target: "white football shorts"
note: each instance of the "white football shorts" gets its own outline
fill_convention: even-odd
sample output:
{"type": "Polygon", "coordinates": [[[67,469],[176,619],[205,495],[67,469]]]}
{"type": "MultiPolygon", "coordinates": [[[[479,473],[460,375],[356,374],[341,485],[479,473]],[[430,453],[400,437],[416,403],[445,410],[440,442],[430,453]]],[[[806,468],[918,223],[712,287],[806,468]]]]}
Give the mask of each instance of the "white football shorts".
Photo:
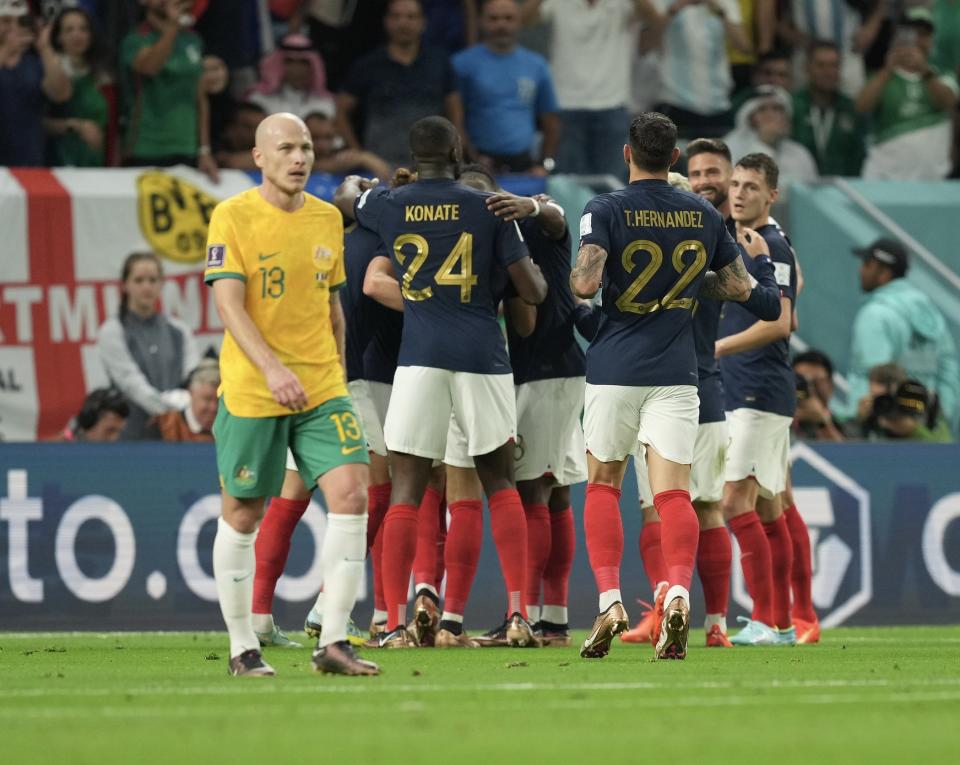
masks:
{"type": "Polygon", "coordinates": [[[725,480],[729,482],[742,480],[748,477],[754,477],[758,483],[760,496],[770,499],[785,489],[789,465],[789,440],[792,418],[749,408],[740,408],[726,412],[730,438],[725,467],[725,480]]]}
{"type": "Polygon", "coordinates": [[[553,475],[557,486],[567,486],[585,481],[587,477],[585,448],[581,417],[583,409],[585,382],[583,377],[547,379],[525,383],[516,387],[518,421],[515,475],[517,481],[533,480],[547,474],[553,475]]]}

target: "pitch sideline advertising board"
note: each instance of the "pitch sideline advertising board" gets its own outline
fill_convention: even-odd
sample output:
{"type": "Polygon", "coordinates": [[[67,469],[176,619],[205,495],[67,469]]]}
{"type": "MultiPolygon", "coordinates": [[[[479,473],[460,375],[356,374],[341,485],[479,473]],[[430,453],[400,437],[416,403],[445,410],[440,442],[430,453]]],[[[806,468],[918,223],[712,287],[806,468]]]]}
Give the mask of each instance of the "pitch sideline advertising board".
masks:
{"type": "MultiPolygon", "coordinates": [[[[173,444],[0,444],[0,630],[61,630],[222,629],[212,575],[211,552],[219,501],[213,448],[209,445],[173,444]]],[[[960,446],[900,445],[799,445],[794,448],[794,488],[810,528],[814,554],[814,599],[824,625],[938,624],[960,622],[960,483],[957,479],[960,446]]],[[[274,608],[279,623],[286,627],[299,627],[321,583],[319,553],[325,526],[322,502],[316,500],[295,535],[288,568],[279,585],[274,608]]],[[[502,619],[505,595],[496,555],[488,530],[467,616],[468,629],[488,628],[502,619]]],[[[632,617],[640,616],[634,598],[649,599],[649,591],[636,550],[640,521],[632,474],[627,474],[622,504],[626,540],[622,580],[625,603],[632,617]]],[[[577,554],[570,588],[571,624],[586,628],[595,614],[596,594],[582,539],[583,483],[572,491],[578,529],[577,554]]],[[[731,619],[750,604],[735,575],[731,619]]],[[[367,623],[372,607],[366,588],[355,612],[359,624],[367,623]]],[[[695,627],[702,620],[702,599],[696,583],[693,598],[695,627]]]]}

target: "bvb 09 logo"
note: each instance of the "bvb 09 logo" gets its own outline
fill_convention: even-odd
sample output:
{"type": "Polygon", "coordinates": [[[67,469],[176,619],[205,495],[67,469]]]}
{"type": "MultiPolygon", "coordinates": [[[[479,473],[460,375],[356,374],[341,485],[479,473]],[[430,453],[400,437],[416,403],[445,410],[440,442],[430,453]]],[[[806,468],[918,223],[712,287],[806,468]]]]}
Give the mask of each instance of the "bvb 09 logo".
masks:
{"type": "Polygon", "coordinates": [[[148,171],[137,177],[138,207],[138,217],[142,233],[154,251],[171,260],[182,263],[199,263],[205,257],[207,232],[212,212],[219,200],[186,181],[162,171],[148,171]]]}

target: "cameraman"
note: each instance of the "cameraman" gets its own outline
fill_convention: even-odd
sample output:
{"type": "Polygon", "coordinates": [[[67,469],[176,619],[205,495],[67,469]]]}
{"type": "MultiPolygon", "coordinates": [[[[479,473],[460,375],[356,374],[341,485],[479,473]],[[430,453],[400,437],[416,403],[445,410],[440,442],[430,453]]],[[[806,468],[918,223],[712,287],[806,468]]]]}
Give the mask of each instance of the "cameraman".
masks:
{"type": "Polygon", "coordinates": [[[797,405],[792,428],[795,436],[803,440],[840,442],[844,441],[844,436],[830,412],[829,403],[833,393],[833,365],[828,356],[820,351],[812,349],[796,356],[793,361],[793,368],[796,375],[797,387],[797,405]]]}
{"type": "Polygon", "coordinates": [[[894,365],[887,364],[873,369],[870,375],[870,393],[860,401],[860,410],[864,437],[870,440],[903,440],[932,443],[951,443],[949,427],[940,413],[936,395],[929,392],[925,386],[915,380],[905,379],[903,371],[894,365]]]}

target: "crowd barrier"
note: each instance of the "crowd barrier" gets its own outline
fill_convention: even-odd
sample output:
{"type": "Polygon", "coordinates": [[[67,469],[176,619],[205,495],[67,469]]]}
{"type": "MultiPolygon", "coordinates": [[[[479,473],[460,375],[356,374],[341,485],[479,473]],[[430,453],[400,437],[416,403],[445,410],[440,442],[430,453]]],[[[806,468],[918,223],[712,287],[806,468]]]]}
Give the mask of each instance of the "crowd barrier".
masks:
{"type": "MultiPolygon", "coordinates": [[[[138,444],[83,445],[39,444],[0,444],[0,630],[157,630],[222,628],[212,575],[211,550],[220,499],[212,445],[138,444]]],[[[798,445],[793,448],[795,494],[810,531],[814,554],[814,600],[824,626],[960,623],[960,482],[957,477],[960,446],[902,445],[798,445]]],[[[318,553],[326,524],[321,502],[316,500],[296,532],[287,572],[278,585],[275,609],[279,625],[299,626],[321,582],[318,553]]],[[[467,617],[468,629],[488,628],[501,619],[506,595],[488,528],[467,617]]],[[[626,539],[622,586],[629,614],[640,616],[634,598],[650,598],[637,550],[640,521],[632,467],[625,480],[622,507],[626,539]]],[[[596,592],[582,537],[583,483],[572,490],[578,530],[577,553],[570,587],[571,623],[586,628],[595,614],[596,592]]],[[[735,572],[731,618],[750,605],[740,575],[735,572]]],[[[369,619],[372,603],[366,582],[354,615],[362,626],[369,619]]],[[[704,616],[697,584],[693,593],[694,623],[704,616]]]]}

